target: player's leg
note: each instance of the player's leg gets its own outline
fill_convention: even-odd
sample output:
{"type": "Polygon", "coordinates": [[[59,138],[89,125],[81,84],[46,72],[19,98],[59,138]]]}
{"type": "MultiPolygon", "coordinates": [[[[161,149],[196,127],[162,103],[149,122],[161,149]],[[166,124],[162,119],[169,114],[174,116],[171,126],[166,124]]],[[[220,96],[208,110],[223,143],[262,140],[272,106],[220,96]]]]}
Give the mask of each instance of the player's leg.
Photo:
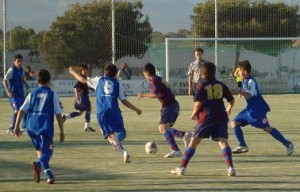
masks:
{"type": "Polygon", "coordinates": [[[293,153],[294,149],[294,146],[292,142],[286,139],[278,129],[271,127],[267,127],[269,128],[263,128],[264,131],[268,133],[275,139],[282,143],[285,147],[287,152],[287,156],[289,156],[293,153]]]}
{"type": "Polygon", "coordinates": [[[230,147],[228,142],[226,138],[219,138],[219,142],[218,142],[220,147],[222,151],[222,155],[226,163],[227,167],[227,172],[228,176],[236,176],[236,173],[233,165],[232,154],[231,147],[230,147]]]}
{"type": "Polygon", "coordinates": [[[187,146],[189,143],[192,136],[192,133],[188,131],[181,131],[176,129],[172,127],[170,127],[169,130],[175,138],[176,137],[181,138],[183,141],[185,147],[187,147],[187,146]]]}
{"type": "Polygon", "coordinates": [[[35,149],[37,154],[37,161],[32,162],[31,165],[33,180],[37,183],[41,182],[40,181],[41,164],[39,160],[39,159],[41,156],[41,138],[36,135],[32,132],[27,130],[27,133],[30,138],[35,149]]]}
{"type": "Polygon", "coordinates": [[[48,136],[44,135],[42,135],[40,136],[42,141],[41,148],[41,155],[39,159],[39,161],[41,164],[42,169],[43,169],[45,174],[47,178],[47,183],[49,184],[53,184],[55,180],[54,177],[53,173],[50,167],[49,162],[52,156],[53,152],[53,139],[48,136]]]}
{"type": "Polygon", "coordinates": [[[91,112],[91,104],[88,96],[84,96],[83,98],[82,96],[82,104],[81,102],[82,107],[82,111],[85,111],[85,120],[84,131],[87,132],[95,132],[95,130],[90,126],[91,112]]]}
{"type": "Polygon", "coordinates": [[[179,167],[175,169],[170,171],[170,173],[178,175],[183,175],[185,174],[185,170],[190,160],[193,156],[195,153],[196,149],[198,145],[201,141],[201,138],[195,137],[193,137],[190,142],[188,146],[185,149],[184,155],[183,153],[180,163],[180,165],[179,167]]]}
{"type": "Polygon", "coordinates": [[[249,124],[249,118],[251,118],[247,113],[247,111],[246,110],[242,110],[234,119],[230,124],[233,129],[235,135],[237,140],[238,140],[239,144],[239,146],[235,148],[232,152],[235,153],[243,153],[248,152],[248,147],[245,141],[243,132],[241,128],[241,127],[249,124]]]}
{"type": "Polygon", "coordinates": [[[9,100],[14,112],[12,116],[12,119],[11,124],[8,128],[7,133],[11,135],[13,134],[13,131],[14,129],[17,116],[17,114],[24,101],[24,98],[20,97],[16,97],[12,98],[9,98],[9,100]]]}
{"type": "Polygon", "coordinates": [[[64,114],[62,115],[63,121],[64,122],[68,119],[74,118],[80,116],[81,116],[84,111],[84,106],[82,106],[79,102],[78,104],[75,100],[74,105],[74,107],[77,111],[72,112],[68,114],[64,114]]]}
{"type": "Polygon", "coordinates": [[[181,157],[182,155],[180,150],[176,142],[172,133],[168,130],[170,125],[170,123],[166,123],[164,124],[160,124],[159,127],[159,132],[164,135],[165,138],[168,144],[171,151],[171,153],[166,154],[164,157],[168,158],[181,157]]]}

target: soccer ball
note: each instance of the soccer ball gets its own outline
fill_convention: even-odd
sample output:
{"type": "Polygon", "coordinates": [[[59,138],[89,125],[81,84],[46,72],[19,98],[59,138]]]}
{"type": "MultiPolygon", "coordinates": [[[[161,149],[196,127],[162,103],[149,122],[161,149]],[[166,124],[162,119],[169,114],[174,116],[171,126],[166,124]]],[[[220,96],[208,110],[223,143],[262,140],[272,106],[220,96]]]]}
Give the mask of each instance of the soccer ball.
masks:
{"type": "Polygon", "coordinates": [[[147,154],[152,155],[156,154],[157,152],[157,145],[154,141],[150,141],[146,143],[145,146],[145,150],[147,154]]]}

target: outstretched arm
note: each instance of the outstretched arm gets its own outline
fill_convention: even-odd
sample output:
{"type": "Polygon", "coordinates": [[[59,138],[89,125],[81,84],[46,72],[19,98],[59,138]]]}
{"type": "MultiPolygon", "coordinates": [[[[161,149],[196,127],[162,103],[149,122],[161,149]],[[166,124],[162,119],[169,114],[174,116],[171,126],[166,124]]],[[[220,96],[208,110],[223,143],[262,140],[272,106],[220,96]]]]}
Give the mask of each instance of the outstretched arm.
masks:
{"type": "Polygon", "coordinates": [[[121,100],[122,104],[127,107],[131,109],[137,113],[139,115],[141,115],[142,111],[143,110],[141,110],[133,105],[133,104],[126,100],[121,100]]]}
{"type": "Polygon", "coordinates": [[[140,98],[146,97],[151,98],[158,98],[158,95],[154,93],[139,93],[136,95],[140,98]]]}
{"type": "Polygon", "coordinates": [[[249,93],[242,90],[236,89],[232,89],[230,90],[233,95],[240,95],[246,98],[253,96],[249,93]]]}
{"type": "Polygon", "coordinates": [[[75,76],[73,77],[82,83],[86,83],[85,84],[87,83],[87,79],[80,75],[74,70],[72,66],[71,65],[68,69],[70,74],[73,76],[75,76]]]}

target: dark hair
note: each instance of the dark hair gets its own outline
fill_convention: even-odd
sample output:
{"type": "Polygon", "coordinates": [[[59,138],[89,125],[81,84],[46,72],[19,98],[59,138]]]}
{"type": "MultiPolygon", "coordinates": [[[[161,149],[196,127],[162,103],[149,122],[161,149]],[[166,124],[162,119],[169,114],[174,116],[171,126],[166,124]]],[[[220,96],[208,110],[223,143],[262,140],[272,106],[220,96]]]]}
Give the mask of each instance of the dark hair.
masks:
{"type": "Polygon", "coordinates": [[[14,57],[14,61],[16,61],[18,59],[22,59],[23,61],[23,56],[20,54],[15,54],[14,57]]]}
{"type": "Polygon", "coordinates": [[[243,60],[245,61],[240,61],[239,63],[239,67],[245,70],[250,74],[251,72],[251,65],[249,61],[247,60],[243,60]]]}
{"type": "Polygon", "coordinates": [[[195,47],[194,52],[199,52],[204,53],[204,50],[201,48],[196,48],[195,47]]]}
{"type": "Polygon", "coordinates": [[[107,64],[106,66],[105,64],[104,71],[104,75],[108,77],[115,77],[117,74],[118,70],[116,66],[112,64],[107,64]]]}
{"type": "Polygon", "coordinates": [[[147,63],[144,67],[143,71],[146,72],[150,73],[148,74],[151,75],[155,75],[156,74],[156,70],[153,64],[149,63],[147,63]]]}
{"type": "Polygon", "coordinates": [[[37,80],[38,84],[42,85],[46,85],[49,81],[50,83],[51,77],[50,72],[48,70],[42,69],[38,72],[37,76],[37,80]]]}
{"type": "Polygon", "coordinates": [[[201,65],[200,73],[205,75],[206,77],[206,79],[211,79],[215,78],[216,71],[216,67],[215,64],[214,64],[210,62],[206,62],[201,65]]]}
{"type": "Polygon", "coordinates": [[[83,70],[88,70],[88,66],[86,64],[82,64],[78,66],[78,72],[81,74],[83,70]]]}

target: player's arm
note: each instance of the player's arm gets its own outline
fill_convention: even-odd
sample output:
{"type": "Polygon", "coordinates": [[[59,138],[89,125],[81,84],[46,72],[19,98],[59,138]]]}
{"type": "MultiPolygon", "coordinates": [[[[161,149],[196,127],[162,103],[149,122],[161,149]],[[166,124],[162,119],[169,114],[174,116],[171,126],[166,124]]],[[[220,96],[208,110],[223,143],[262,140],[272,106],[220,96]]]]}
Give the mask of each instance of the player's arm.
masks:
{"type": "Polygon", "coordinates": [[[14,129],[14,135],[16,135],[18,137],[22,135],[22,133],[20,129],[20,123],[23,117],[24,113],[24,112],[23,110],[19,110],[17,116],[14,129]]]}
{"type": "Polygon", "coordinates": [[[12,68],[9,68],[9,69],[5,75],[4,79],[3,80],[3,85],[5,89],[7,96],[11,98],[12,96],[13,98],[13,93],[9,90],[8,85],[8,84],[7,80],[11,79],[13,74],[12,68]]]}
{"type": "Polygon", "coordinates": [[[75,71],[71,65],[68,69],[70,74],[76,79],[82,83],[88,84],[87,83],[87,79],[82,76],[75,71]]]}
{"type": "Polygon", "coordinates": [[[194,120],[196,120],[198,118],[198,114],[201,108],[202,104],[203,103],[199,101],[195,101],[193,110],[191,115],[191,119],[194,120]]]}
{"type": "Polygon", "coordinates": [[[158,95],[154,93],[150,92],[152,93],[139,93],[136,95],[140,98],[146,97],[149,98],[158,98],[158,95]]]}
{"type": "Polygon", "coordinates": [[[233,100],[229,101],[228,104],[227,109],[226,107],[226,112],[228,116],[230,115],[235,102],[234,98],[233,100]]]}
{"type": "Polygon", "coordinates": [[[192,95],[192,80],[193,76],[191,75],[189,75],[188,78],[188,95],[192,95]]]}
{"type": "Polygon", "coordinates": [[[139,115],[141,115],[142,111],[143,110],[141,110],[135,106],[127,100],[121,100],[122,104],[128,108],[134,111],[139,115]]]}

